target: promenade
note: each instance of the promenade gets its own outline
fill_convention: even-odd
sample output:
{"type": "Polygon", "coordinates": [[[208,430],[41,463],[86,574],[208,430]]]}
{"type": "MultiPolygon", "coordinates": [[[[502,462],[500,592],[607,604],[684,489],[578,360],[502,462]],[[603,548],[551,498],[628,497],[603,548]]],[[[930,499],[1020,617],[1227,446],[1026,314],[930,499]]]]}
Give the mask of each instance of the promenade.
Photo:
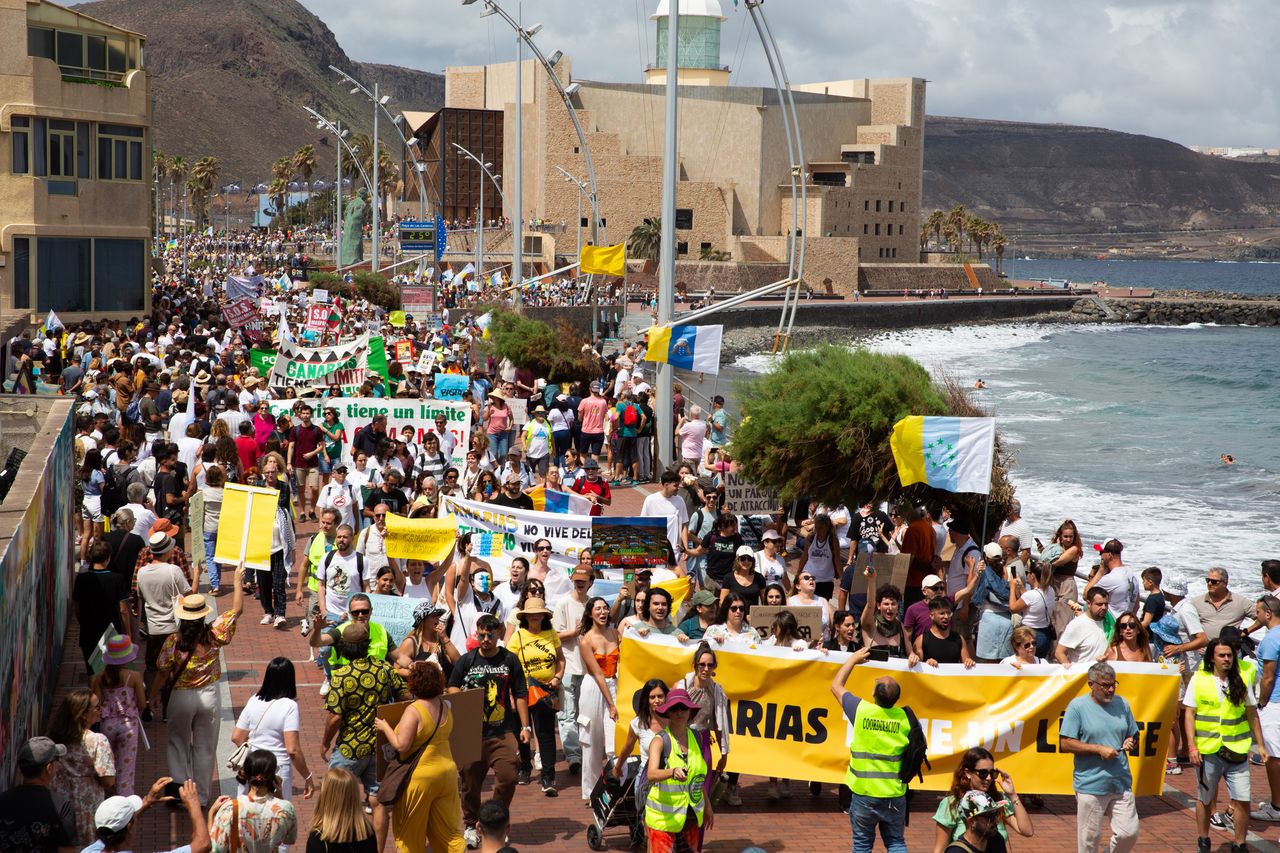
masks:
{"type": "MultiPolygon", "coordinates": [[[[772,853],[820,853],[849,849],[849,817],[840,811],[834,787],[826,784],[820,797],[811,797],[804,782],[792,783],[793,798],[771,803],[766,798],[767,779],[743,776],[741,808],[720,807],[704,850],[714,853],[735,853],[753,845],[772,853]]],[[[266,665],[277,655],[288,656],[297,666],[302,745],[317,782],[325,769],[319,752],[325,715],[319,693],[320,673],[308,658],[308,646],[297,630],[300,612],[290,598],[288,631],[258,624],[262,611],[257,601],[247,601],[233,642],[225,648],[222,688],[224,719],[216,768],[220,773],[231,750],[230,739],[233,722],[249,696],[258,689],[266,665]]],[[[580,801],[579,782],[561,761],[558,770],[559,797],[547,798],[533,785],[519,787],[512,805],[511,843],[519,852],[588,850],[585,833],[590,814],[580,801]]],[[[1163,796],[1140,798],[1141,834],[1136,850],[1148,853],[1194,850],[1193,800],[1196,776],[1190,770],[1179,776],[1167,776],[1163,796]]],[[[1074,797],[1046,796],[1044,808],[1031,811],[1036,837],[1013,840],[1012,849],[1074,850],[1076,830],[1074,797]]],[[[188,840],[190,828],[185,812],[156,807],[141,816],[135,851],[167,850],[188,840]]],[[[911,851],[932,851],[935,825],[931,819],[942,794],[923,790],[915,794],[906,838],[911,851]]],[[[146,726],[152,749],[138,754],[137,788],[144,793],[152,780],[166,773],[164,725],[157,721],[146,726]]],[[[72,621],[64,650],[59,691],[85,683],[84,666],[76,649],[77,625],[72,621]]],[[[610,516],[638,515],[643,498],[653,487],[616,489],[610,516]]],[[[1250,838],[1251,850],[1280,852],[1280,824],[1256,824],[1250,838]]],[[[300,792],[294,798],[299,820],[300,847],[309,831],[316,799],[302,800],[300,792]]],[[[625,827],[605,830],[609,850],[629,850],[625,827]]],[[[1266,797],[1267,785],[1262,767],[1252,767],[1254,800],[1266,797]]],[[[1213,830],[1214,851],[1229,850],[1230,836],[1213,830]]],[[[1020,793],[1035,793],[1034,778],[1017,778],[1020,793]]],[[[300,525],[299,538],[303,542],[314,529],[314,524],[300,525]]],[[[234,783],[220,777],[223,792],[234,791],[234,783]]],[[[216,601],[223,609],[231,603],[226,594],[216,601]]],[[[395,849],[389,840],[384,850],[395,849]]]]}

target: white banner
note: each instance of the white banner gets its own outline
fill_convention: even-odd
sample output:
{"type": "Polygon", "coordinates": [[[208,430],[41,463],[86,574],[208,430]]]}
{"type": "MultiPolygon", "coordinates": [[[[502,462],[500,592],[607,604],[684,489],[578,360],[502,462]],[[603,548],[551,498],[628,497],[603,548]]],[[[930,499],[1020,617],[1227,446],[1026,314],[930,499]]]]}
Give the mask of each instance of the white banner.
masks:
{"type": "Polygon", "coordinates": [[[251,277],[229,276],[224,285],[228,300],[235,300],[243,298],[257,299],[263,280],[263,276],[256,275],[251,277]]]}
{"type": "MultiPolygon", "coordinates": [[[[411,426],[416,430],[415,442],[421,447],[423,437],[429,432],[435,432],[434,421],[437,414],[443,413],[448,420],[448,430],[457,440],[452,459],[453,464],[460,469],[464,468],[471,426],[471,409],[468,404],[431,400],[375,398],[342,398],[307,401],[317,409],[313,423],[321,422],[323,408],[332,407],[338,409],[338,420],[342,424],[341,441],[343,448],[342,461],[350,467],[353,463],[351,452],[352,442],[357,431],[371,422],[374,416],[381,414],[386,415],[388,432],[398,437],[403,426],[411,426]]],[[[273,416],[290,412],[298,400],[269,400],[268,405],[273,416]]]]}
{"type": "Polygon", "coordinates": [[[488,503],[479,503],[441,495],[440,517],[452,514],[456,517],[459,534],[474,532],[501,534],[504,538],[503,557],[494,568],[501,578],[509,575],[510,557],[525,556],[532,562],[534,555],[533,545],[540,537],[550,540],[553,551],[550,561],[551,568],[560,570],[549,575],[545,582],[548,601],[554,602],[572,590],[568,574],[576,564],[579,551],[591,545],[592,521],[590,516],[553,513],[516,509],[488,503]]]}
{"type": "Polygon", "coordinates": [[[279,344],[278,354],[269,379],[269,386],[305,388],[326,384],[325,377],[340,370],[359,370],[361,375],[357,387],[363,380],[363,372],[370,352],[369,335],[364,335],[354,341],[329,347],[311,348],[299,346],[282,335],[279,344]]]}

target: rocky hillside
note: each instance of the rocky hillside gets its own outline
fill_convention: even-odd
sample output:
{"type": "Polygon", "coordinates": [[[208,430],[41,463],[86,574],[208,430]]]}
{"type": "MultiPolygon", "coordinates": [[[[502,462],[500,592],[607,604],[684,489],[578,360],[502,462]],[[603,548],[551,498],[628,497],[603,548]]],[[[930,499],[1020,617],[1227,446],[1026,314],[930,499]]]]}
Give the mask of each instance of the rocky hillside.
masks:
{"type": "MultiPolygon", "coordinates": [[[[222,162],[222,182],[240,181],[246,187],[269,178],[271,162],[307,143],[314,143],[320,160],[319,176],[330,177],[334,168],[333,135],[317,130],[300,106],[308,105],[361,131],[372,131],[371,105],[363,95],[353,96],[329,68],[333,64],[370,86],[375,79],[394,99],[389,108],[430,111],[443,105],[444,87],[442,75],[351,60],[324,23],[295,0],[222,0],[214,5],[200,0],[102,0],[78,5],[79,11],[147,35],[147,65],[154,76],[156,147],[167,154],[180,154],[191,160],[211,153],[222,162]]],[[[398,160],[399,146],[389,148],[398,160]]]]}
{"type": "Polygon", "coordinates": [[[1280,164],[1231,160],[1198,154],[1175,142],[1092,127],[1023,123],[929,116],[926,122],[924,191],[926,211],[962,204],[978,216],[1002,223],[1009,234],[1109,232],[1194,229],[1248,229],[1275,225],[1280,215],[1280,164]]]}

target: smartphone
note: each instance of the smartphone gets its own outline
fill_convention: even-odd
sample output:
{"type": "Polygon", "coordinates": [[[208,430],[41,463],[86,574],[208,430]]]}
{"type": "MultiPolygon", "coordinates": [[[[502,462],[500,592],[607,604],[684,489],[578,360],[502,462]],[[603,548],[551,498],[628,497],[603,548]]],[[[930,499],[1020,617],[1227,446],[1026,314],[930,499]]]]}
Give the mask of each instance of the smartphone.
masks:
{"type": "Polygon", "coordinates": [[[171,781],[164,786],[163,797],[176,800],[180,798],[180,792],[182,783],[175,781],[171,781]]]}
{"type": "Polygon", "coordinates": [[[636,573],[634,569],[624,569],[624,583],[628,585],[634,584],[636,577],[636,573]]]}
{"type": "Polygon", "coordinates": [[[869,660],[881,662],[887,662],[889,659],[889,648],[873,648],[869,650],[869,660]]]}

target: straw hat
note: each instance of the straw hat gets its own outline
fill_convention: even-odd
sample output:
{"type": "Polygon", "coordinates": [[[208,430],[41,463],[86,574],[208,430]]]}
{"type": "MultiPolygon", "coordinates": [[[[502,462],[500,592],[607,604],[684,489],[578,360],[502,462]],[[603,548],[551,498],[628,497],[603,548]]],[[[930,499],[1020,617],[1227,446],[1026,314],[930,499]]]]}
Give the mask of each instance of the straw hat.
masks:
{"type": "Polygon", "coordinates": [[[552,611],[546,608],[544,599],[536,597],[531,597],[527,599],[524,607],[517,610],[515,615],[522,616],[532,614],[542,614],[550,616],[552,611]]]}
{"type": "Polygon", "coordinates": [[[182,621],[197,620],[202,620],[215,611],[212,606],[202,594],[188,594],[180,597],[178,605],[175,609],[175,618],[182,621]]]}
{"type": "Polygon", "coordinates": [[[488,396],[500,399],[504,401],[508,400],[508,397],[500,390],[496,389],[491,391],[488,396]]]}

